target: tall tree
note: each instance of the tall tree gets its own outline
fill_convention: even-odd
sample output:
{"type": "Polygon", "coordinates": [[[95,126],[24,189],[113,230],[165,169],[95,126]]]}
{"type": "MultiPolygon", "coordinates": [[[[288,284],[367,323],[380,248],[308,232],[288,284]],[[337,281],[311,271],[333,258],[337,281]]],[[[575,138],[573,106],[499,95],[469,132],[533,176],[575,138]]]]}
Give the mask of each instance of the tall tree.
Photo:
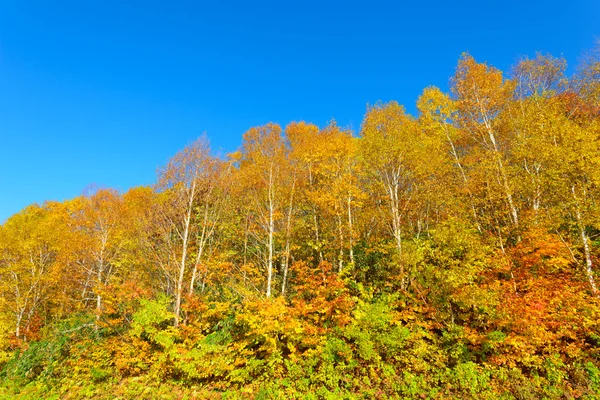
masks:
{"type": "MultiPolygon", "coordinates": [[[[20,340],[27,340],[32,331],[35,317],[45,318],[43,313],[50,303],[53,290],[58,288],[62,278],[60,274],[60,254],[64,250],[68,236],[65,215],[60,207],[56,207],[48,204],[41,207],[37,205],[30,206],[8,219],[4,225],[0,227],[0,292],[7,310],[0,310],[12,314],[14,336],[20,340]]],[[[66,281],[61,284],[66,286],[66,281]]]]}
{"type": "Polygon", "coordinates": [[[281,126],[270,123],[263,126],[250,129],[243,135],[243,143],[240,158],[240,179],[247,191],[248,201],[248,209],[258,229],[257,237],[264,251],[264,261],[266,269],[266,296],[271,297],[276,253],[276,238],[285,205],[284,196],[284,178],[287,172],[288,165],[287,150],[283,139],[281,126]]]}
{"type": "MultiPolygon", "coordinates": [[[[194,222],[198,204],[204,211],[204,216],[200,218],[201,232],[204,227],[204,237],[200,236],[199,243],[201,247],[195,261],[200,262],[207,237],[212,231],[208,225],[212,223],[209,219],[210,205],[217,180],[215,179],[216,163],[215,159],[211,157],[207,137],[201,137],[176,154],[159,173],[157,189],[164,194],[160,211],[164,243],[169,249],[166,253],[166,263],[176,262],[176,265],[167,265],[166,271],[170,281],[174,281],[174,292],[175,300],[174,304],[175,326],[179,325],[181,317],[181,306],[184,290],[184,284],[186,273],[189,269],[189,255],[198,227],[194,222]]],[[[197,270],[194,266],[190,283],[192,288],[197,270]]]]}
{"type": "Polygon", "coordinates": [[[429,160],[436,157],[441,157],[434,175],[439,183],[445,183],[446,203],[450,203],[449,194],[459,195],[459,202],[469,206],[472,219],[479,232],[482,232],[479,214],[474,193],[472,180],[469,174],[465,160],[466,154],[464,146],[459,145],[464,141],[464,131],[455,127],[456,113],[456,104],[449,96],[435,87],[429,87],[424,90],[417,103],[417,107],[420,113],[419,123],[431,142],[431,150],[429,160]],[[448,172],[447,167],[453,163],[453,179],[448,180],[446,176],[448,172]],[[461,198],[466,194],[467,199],[461,198]]]}
{"type": "Polygon", "coordinates": [[[102,189],[88,197],[84,196],[79,199],[78,208],[75,213],[72,227],[76,232],[78,252],[77,257],[78,263],[84,272],[83,276],[85,280],[83,284],[82,293],[83,300],[88,300],[88,293],[92,294],[94,300],[96,317],[96,329],[98,328],[103,306],[103,291],[115,273],[120,261],[125,240],[123,225],[124,212],[122,198],[115,190],[102,189]]]}
{"type": "Polygon", "coordinates": [[[317,255],[320,263],[324,260],[323,251],[323,234],[320,221],[321,213],[318,202],[316,198],[322,189],[319,185],[319,182],[317,170],[319,166],[321,148],[319,138],[319,129],[316,125],[303,122],[291,123],[286,127],[286,136],[291,148],[290,158],[297,171],[299,182],[301,207],[306,209],[306,213],[309,219],[306,223],[310,228],[311,233],[307,239],[310,246],[317,255]]]}
{"type": "Polygon", "coordinates": [[[511,81],[505,79],[501,71],[482,63],[478,63],[469,55],[464,55],[459,61],[457,69],[452,81],[452,91],[456,100],[459,126],[469,134],[473,143],[473,150],[480,152],[480,159],[486,162],[481,166],[490,168],[484,172],[489,187],[488,191],[500,191],[506,200],[511,222],[514,227],[519,226],[519,212],[514,196],[514,189],[506,167],[505,155],[509,141],[505,137],[501,137],[497,124],[497,117],[504,109],[513,95],[515,84],[511,81]]]}
{"type": "Polygon", "coordinates": [[[397,252],[400,271],[400,277],[403,287],[405,284],[405,267],[403,257],[403,230],[405,226],[407,214],[418,189],[417,166],[424,154],[419,151],[420,145],[418,138],[419,128],[415,120],[404,112],[404,108],[394,101],[369,108],[364,120],[361,132],[362,141],[361,151],[367,167],[373,173],[372,178],[376,190],[382,189],[386,193],[389,221],[397,252]]]}

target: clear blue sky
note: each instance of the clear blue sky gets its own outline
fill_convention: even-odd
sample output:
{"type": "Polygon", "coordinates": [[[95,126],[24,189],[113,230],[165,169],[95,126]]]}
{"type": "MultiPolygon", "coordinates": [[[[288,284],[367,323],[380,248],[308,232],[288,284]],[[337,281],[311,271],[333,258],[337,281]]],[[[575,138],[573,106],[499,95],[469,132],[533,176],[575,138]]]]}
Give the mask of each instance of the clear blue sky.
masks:
{"type": "Polygon", "coordinates": [[[322,125],[332,118],[358,131],[367,102],[397,100],[413,112],[415,100],[425,86],[436,85],[446,89],[459,55],[468,50],[478,61],[485,61],[507,70],[521,55],[533,55],[537,50],[564,56],[574,65],[582,50],[592,48],[600,33],[600,6],[598,1],[414,1],[272,1],[121,1],[99,0],[54,1],[0,0],[0,222],[30,203],[72,198],[90,184],[126,190],[133,186],[154,183],[156,168],[202,132],[207,132],[214,148],[224,154],[239,147],[242,133],[250,127],[272,121],[283,125],[293,120],[306,120],[322,125]]]}

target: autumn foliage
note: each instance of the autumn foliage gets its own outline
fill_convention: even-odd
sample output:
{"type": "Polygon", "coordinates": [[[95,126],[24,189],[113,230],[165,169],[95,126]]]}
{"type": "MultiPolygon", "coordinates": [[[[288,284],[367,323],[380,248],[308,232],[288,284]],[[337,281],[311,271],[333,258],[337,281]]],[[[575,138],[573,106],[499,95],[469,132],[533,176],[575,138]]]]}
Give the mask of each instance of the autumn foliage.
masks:
{"type": "Polygon", "coordinates": [[[0,225],[0,395],[9,398],[497,398],[597,398],[600,391],[600,294],[597,281],[600,259],[600,134],[599,61],[590,57],[573,76],[566,76],[566,61],[545,54],[520,61],[508,75],[465,54],[460,59],[448,93],[429,86],[417,101],[418,115],[411,115],[397,102],[369,105],[359,133],[332,123],[324,127],[294,121],[284,128],[272,123],[247,130],[239,151],[222,158],[213,157],[206,136],[192,142],[160,169],[155,186],[134,188],[123,194],[107,188],[64,202],[29,206],[0,225]]]}

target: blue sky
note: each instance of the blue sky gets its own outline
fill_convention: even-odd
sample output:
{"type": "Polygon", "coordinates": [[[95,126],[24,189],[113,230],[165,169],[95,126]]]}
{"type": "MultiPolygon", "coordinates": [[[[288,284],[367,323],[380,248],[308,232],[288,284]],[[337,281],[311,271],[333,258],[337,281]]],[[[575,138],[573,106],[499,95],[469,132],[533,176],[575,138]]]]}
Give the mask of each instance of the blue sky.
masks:
{"type": "Polygon", "coordinates": [[[152,184],[157,169],[185,145],[206,131],[216,152],[223,154],[237,149],[247,128],[272,121],[283,125],[296,119],[323,125],[332,118],[358,131],[367,102],[397,100],[411,111],[422,88],[433,84],[446,89],[460,53],[468,51],[477,59],[506,70],[521,56],[541,51],[564,56],[571,64],[600,37],[600,1],[450,1],[444,2],[324,1],[235,2],[223,1],[118,1],[102,0],[52,1],[0,0],[0,222],[30,203],[71,198],[80,194],[89,184],[126,190],[132,186],[152,184]]]}

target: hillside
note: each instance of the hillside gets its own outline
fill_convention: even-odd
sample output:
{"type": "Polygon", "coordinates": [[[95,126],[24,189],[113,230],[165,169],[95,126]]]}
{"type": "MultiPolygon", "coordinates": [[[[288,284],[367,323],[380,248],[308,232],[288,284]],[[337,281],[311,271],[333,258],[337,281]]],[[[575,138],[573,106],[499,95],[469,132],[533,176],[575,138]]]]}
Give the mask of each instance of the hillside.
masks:
{"type": "Polygon", "coordinates": [[[459,59],[449,94],[429,86],[417,100],[418,115],[410,115],[396,101],[369,106],[358,133],[332,123],[324,127],[296,121],[283,128],[273,123],[248,129],[238,152],[219,158],[211,153],[208,137],[202,137],[182,149],[159,171],[155,186],[133,188],[124,194],[108,188],[64,202],[28,206],[0,226],[0,398],[175,398],[365,398],[598,399],[600,391],[600,298],[598,277],[600,250],[600,60],[591,56],[570,76],[564,59],[544,55],[522,60],[506,74],[465,54],[459,59]]]}

